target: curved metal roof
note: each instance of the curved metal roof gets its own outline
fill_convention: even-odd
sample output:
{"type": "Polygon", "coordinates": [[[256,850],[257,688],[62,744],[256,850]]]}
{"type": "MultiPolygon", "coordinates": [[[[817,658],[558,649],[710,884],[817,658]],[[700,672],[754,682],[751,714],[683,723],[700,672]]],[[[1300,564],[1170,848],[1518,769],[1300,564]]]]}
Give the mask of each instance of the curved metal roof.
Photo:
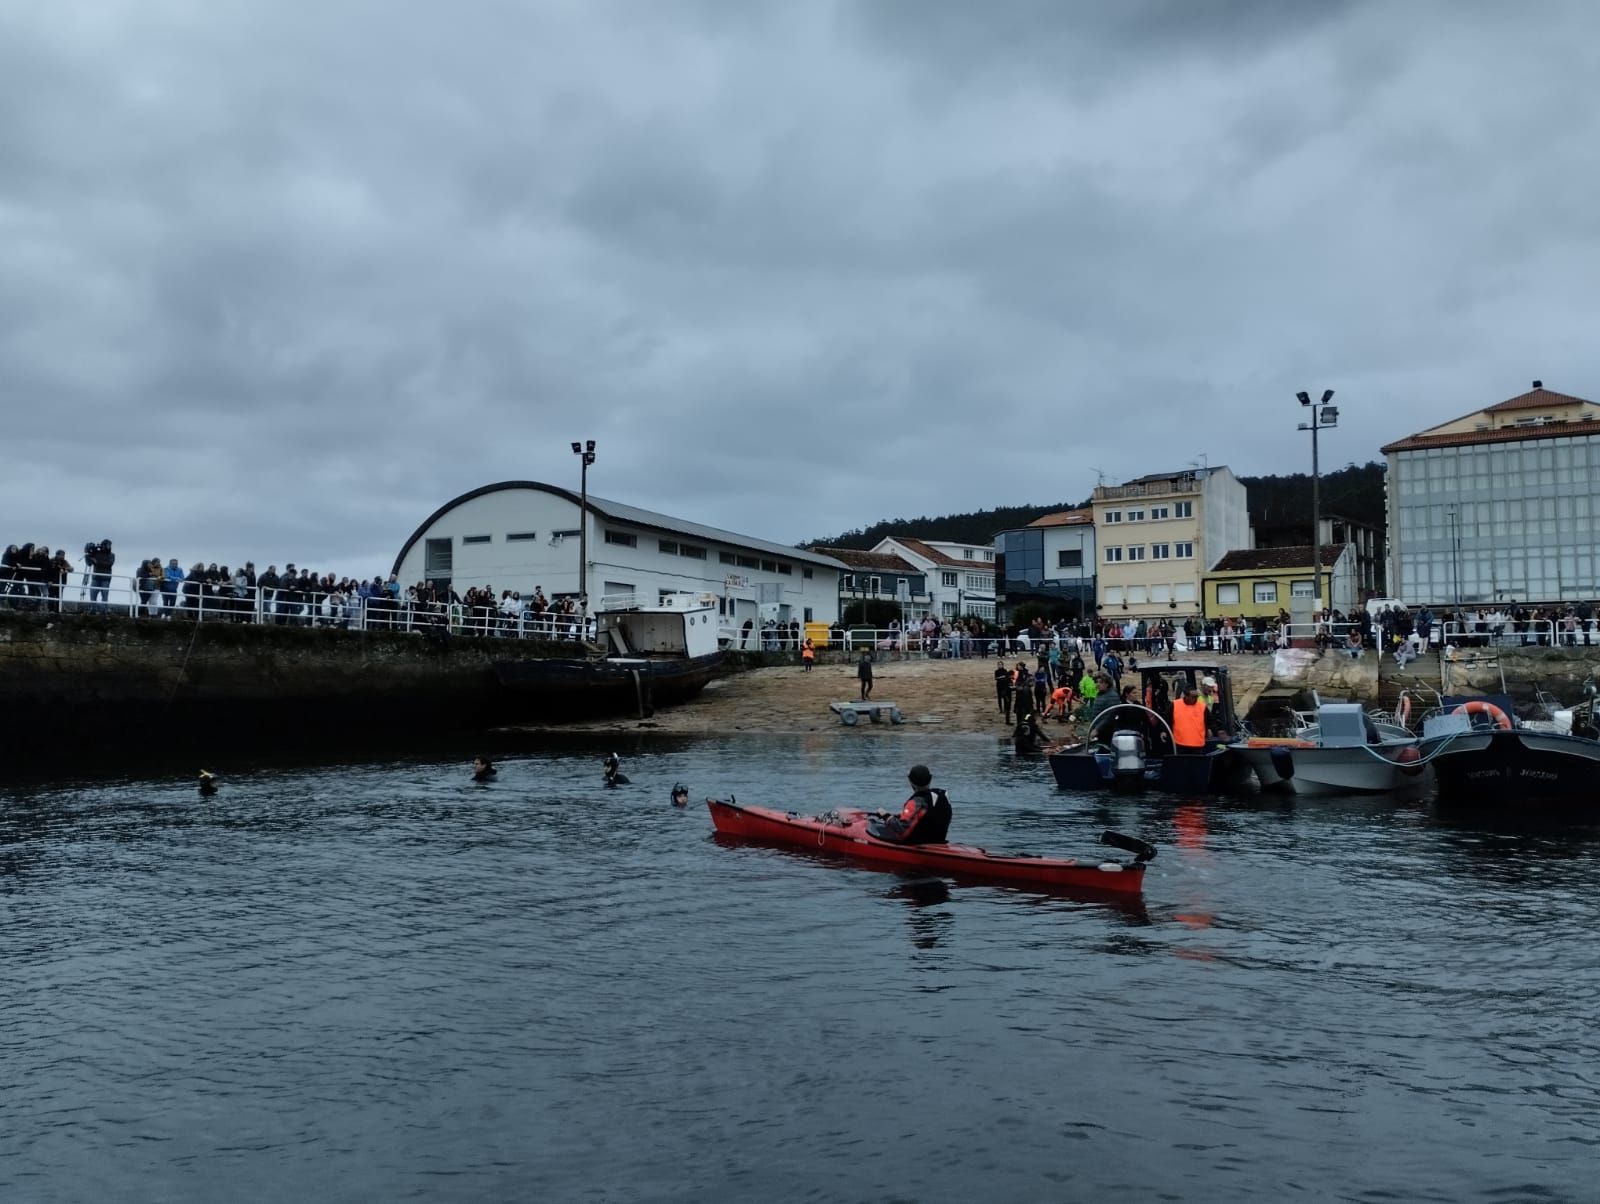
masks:
{"type": "MultiPolygon", "coordinates": [[[[771,554],[843,572],[848,571],[848,566],[836,559],[800,548],[776,543],[674,518],[663,514],[589,495],[587,499],[589,510],[602,518],[677,535],[686,535],[704,540],[771,554]]],[[[406,540],[390,571],[397,574],[407,554],[430,527],[453,509],[473,499],[496,492],[522,489],[552,494],[570,501],[576,507],[583,504],[579,494],[568,489],[536,481],[514,480],[486,485],[459,495],[436,509],[406,540]]]]}

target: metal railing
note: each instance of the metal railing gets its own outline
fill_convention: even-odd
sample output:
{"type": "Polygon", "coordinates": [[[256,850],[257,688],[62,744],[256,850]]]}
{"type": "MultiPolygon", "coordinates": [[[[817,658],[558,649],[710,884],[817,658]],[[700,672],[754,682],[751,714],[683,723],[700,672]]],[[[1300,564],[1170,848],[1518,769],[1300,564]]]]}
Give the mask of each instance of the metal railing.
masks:
{"type": "Polygon", "coordinates": [[[1564,619],[1515,621],[1507,617],[1497,615],[1493,618],[1460,622],[1453,620],[1440,625],[1443,644],[1454,644],[1458,647],[1575,646],[1600,644],[1600,627],[1595,620],[1575,620],[1570,628],[1564,619]]]}
{"type": "Polygon", "coordinates": [[[64,580],[42,581],[39,574],[19,568],[0,580],[0,607],[68,614],[100,614],[173,621],[217,622],[334,628],[365,631],[421,632],[558,641],[595,638],[593,619],[581,627],[579,615],[456,603],[418,601],[401,597],[348,594],[316,587],[309,589],[253,587],[216,582],[73,573],[64,580]]]}

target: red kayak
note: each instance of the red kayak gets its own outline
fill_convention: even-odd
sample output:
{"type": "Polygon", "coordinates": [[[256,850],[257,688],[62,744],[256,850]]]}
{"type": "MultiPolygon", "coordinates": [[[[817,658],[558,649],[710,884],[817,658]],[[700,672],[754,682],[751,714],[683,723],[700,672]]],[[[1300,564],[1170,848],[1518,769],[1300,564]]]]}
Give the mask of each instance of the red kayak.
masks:
{"type": "Polygon", "coordinates": [[[1022,854],[992,854],[981,848],[946,843],[902,844],[879,839],[866,830],[870,814],[859,810],[836,811],[813,817],[707,798],[707,803],[717,833],[772,844],[791,845],[845,856],[887,868],[904,867],[971,878],[1054,886],[1119,894],[1139,894],[1146,863],[1156,852],[1149,844],[1112,832],[1104,833],[1101,841],[1137,854],[1135,862],[1086,862],[1022,854]]]}

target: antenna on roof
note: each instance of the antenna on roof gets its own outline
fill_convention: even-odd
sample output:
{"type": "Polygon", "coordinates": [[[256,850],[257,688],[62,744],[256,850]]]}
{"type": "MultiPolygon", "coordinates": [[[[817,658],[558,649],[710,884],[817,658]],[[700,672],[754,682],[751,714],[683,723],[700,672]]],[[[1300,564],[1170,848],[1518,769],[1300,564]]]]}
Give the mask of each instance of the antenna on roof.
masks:
{"type": "Polygon", "coordinates": [[[1205,472],[1209,472],[1208,454],[1201,451],[1198,455],[1198,459],[1189,461],[1190,466],[1205,472]]]}
{"type": "Polygon", "coordinates": [[[1091,466],[1093,471],[1097,474],[1097,483],[1099,487],[1104,487],[1106,473],[1100,468],[1091,466]]]}

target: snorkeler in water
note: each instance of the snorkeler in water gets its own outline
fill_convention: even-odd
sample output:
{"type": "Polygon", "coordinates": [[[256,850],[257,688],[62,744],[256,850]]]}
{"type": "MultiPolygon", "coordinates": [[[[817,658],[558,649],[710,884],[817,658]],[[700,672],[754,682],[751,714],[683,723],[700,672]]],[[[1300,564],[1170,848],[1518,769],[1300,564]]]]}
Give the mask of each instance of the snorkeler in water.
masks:
{"type": "Polygon", "coordinates": [[[674,807],[686,807],[688,803],[689,793],[686,787],[680,783],[674,785],[671,795],[671,802],[674,807]]]}
{"type": "Polygon", "coordinates": [[[620,772],[620,760],[614,752],[607,754],[603,764],[605,783],[608,787],[629,784],[630,779],[620,772]]]}

